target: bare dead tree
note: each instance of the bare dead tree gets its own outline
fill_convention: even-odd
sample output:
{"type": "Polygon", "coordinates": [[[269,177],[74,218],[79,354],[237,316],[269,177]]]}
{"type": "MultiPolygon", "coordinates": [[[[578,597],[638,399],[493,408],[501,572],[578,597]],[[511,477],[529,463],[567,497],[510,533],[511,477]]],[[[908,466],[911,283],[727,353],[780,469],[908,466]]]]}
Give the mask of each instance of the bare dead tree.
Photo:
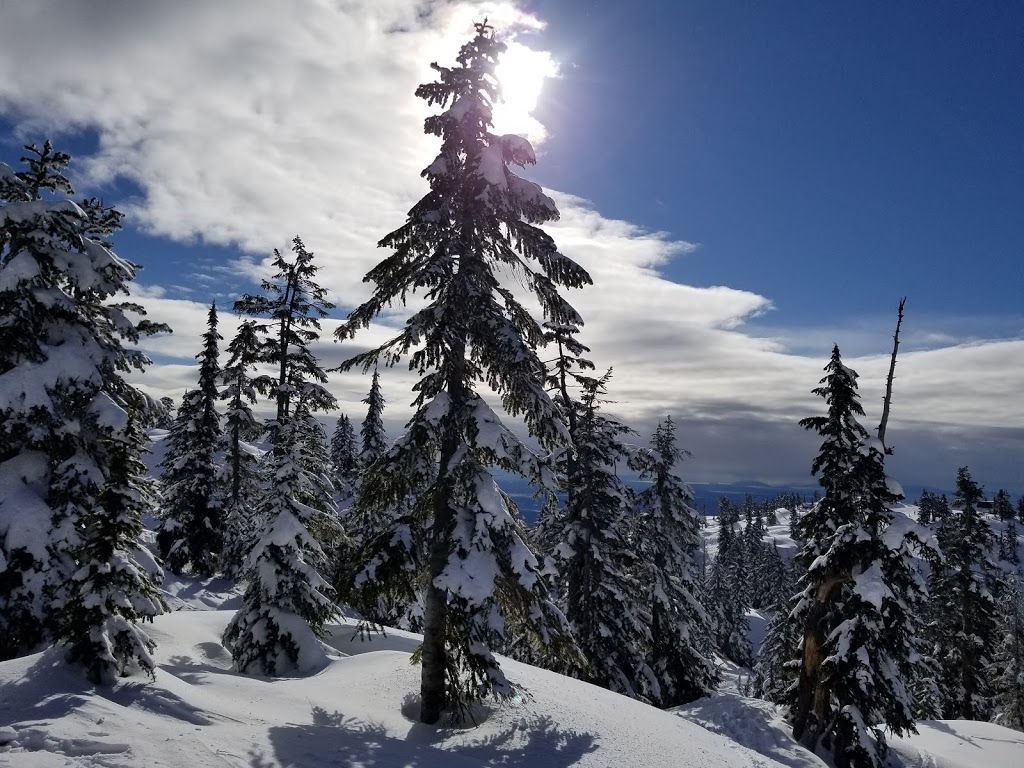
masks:
{"type": "Polygon", "coordinates": [[[893,383],[899,345],[899,337],[906,297],[904,297],[899,301],[897,322],[893,338],[894,342],[889,367],[881,419],[877,429],[877,436],[887,454],[891,454],[893,450],[885,445],[885,434],[891,406],[893,383]]]}

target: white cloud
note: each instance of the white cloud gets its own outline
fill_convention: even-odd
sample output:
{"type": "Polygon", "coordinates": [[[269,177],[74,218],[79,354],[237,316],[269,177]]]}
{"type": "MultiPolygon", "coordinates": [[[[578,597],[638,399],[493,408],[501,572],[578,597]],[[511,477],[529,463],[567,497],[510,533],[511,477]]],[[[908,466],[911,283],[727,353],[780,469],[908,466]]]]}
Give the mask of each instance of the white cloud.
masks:
{"type": "MultiPolygon", "coordinates": [[[[321,279],[341,306],[353,306],[368,295],[362,277],[382,256],[374,244],[403,221],[406,211],[427,188],[418,173],[434,158],[437,142],[420,130],[428,109],[412,92],[431,77],[430,61],[451,62],[475,21],[486,15],[499,29],[511,23],[539,24],[504,3],[355,0],[341,4],[322,0],[232,0],[159,3],[37,0],[0,6],[0,109],[12,113],[23,134],[88,127],[99,133],[99,147],[86,166],[91,184],[123,176],[137,183],[144,194],[127,205],[134,225],[176,240],[234,244],[252,255],[229,268],[238,275],[263,276],[268,255],[299,232],[322,266],[321,279]]],[[[710,476],[794,478],[808,467],[813,444],[795,425],[795,419],[821,409],[812,394],[834,340],[856,355],[885,350],[890,326],[776,331],[750,328],[749,320],[772,310],[770,298],[725,287],[698,288],[667,281],[660,273],[671,259],[686,259],[696,246],[602,216],[579,197],[558,195],[563,218],[549,229],[564,252],[590,269],[596,285],[570,295],[587,321],[584,336],[599,367],[615,366],[611,407],[646,433],[665,413],[677,414],[696,456],[694,467],[710,476]]],[[[1018,383],[1024,379],[1024,340],[910,351],[901,357],[891,431],[932,436],[918,441],[921,451],[955,450],[966,443],[983,452],[985,441],[970,440],[971,428],[1024,428],[1018,383]]],[[[168,296],[152,286],[142,292],[152,318],[171,323],[176,334],[146,341],[145,348],[163,362],[144,377],[148,389],[178,396],[194,375],[188,363],[198,349],[207,306],[168,296]]],[[[887,357],[852,358],[861,372],[869,424],[875,424],[887,357]]],[[[325,324],[325,340],[318,348],[327,366],[386,337],[387,328],[374,328],[343,346],[328,341],[334,321],[325,324]]],[[[345,410],[358,414],[369,381],[353,373],[332,382],[345,410]]],[[[385,391],[398,418],[410,398],[405,370],[386,373],[385,391]]],[[[922,348],[961,338],[940,329],[920,334],[922,348]]],[[[207,293],[199,277],[185,281],[195,298],[207,293]]],[[[229,338],[235,325],[225,310],[221,330],[229,338]]]]}

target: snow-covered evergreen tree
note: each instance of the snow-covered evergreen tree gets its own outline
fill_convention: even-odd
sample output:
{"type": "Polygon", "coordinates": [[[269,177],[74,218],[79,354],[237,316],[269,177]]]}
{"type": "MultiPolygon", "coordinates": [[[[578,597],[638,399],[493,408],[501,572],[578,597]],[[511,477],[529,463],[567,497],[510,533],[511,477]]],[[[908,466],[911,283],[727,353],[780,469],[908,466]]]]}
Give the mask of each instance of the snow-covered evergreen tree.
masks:
{"type": "Polygon", "coordinates": [[[116,435],[125,413],[138,414],[146,398],[124,379],[124,373],[142,370],[149,361],[140,351],[124,348],[148,334],[169,330],[165,325],[131,319],[146,314],[141,306],[117,299],[127,292],[139,266],[112,253],[109,238],[120,226],[121,214],[94,201],[71,202],[73,191],[63,172],[71,158],[46,144],[28,146],[19,172],[0,163],[0,487],[5,489],[0,498],[0,661],[32,650],[43,640],[53,638],[56,619],[65,603],[85,531],[100,509],[99,495],[111,480],[109,441],[116,435]]]}
{"type": "Polygon", "coordinates": [[[74,553],[78,566],[69,583],[67,601],[60,613],[59,639],[67,647],[69,660],[85,666],[90,680],[98,684],[110,684],[118,677],[140,669],[152,675],[155,665],[151,655],[156,643],[137,625],[141,621],[149,621],[166,610],[158,589],[159,568],[139,542],[143,529],[142,516],[154,503],[144,479],[146,469],[140,458],[145,437],[125,413],[126,424],[109,438],[107,449],[108,475],[94,505],[84,509],[81,516],[82,544],[74,553]]]}
{"type": "Polygon", "coordinates": [[[718,521],[719,529],[717,553],[711,566],[707,588],[704,593],[705,607],[710,618],[717,648],[722,655],[740,665],[752,664],[752,651],[749,638],[750,628],[746,618],[747,599],[749,586],[746,582],[744,570],[744,552],[741,539],[735,530],[740,512],[724,495],[720,500],[718,521]]]}
{"type": "Polygon", "coordinates": [[[198,387],[186,393],[166,441],[167,449],[161,464],[161,525],[157,538],[161,557],[174,572],[181,573],[187,570],[201,577],[211,576],[219,570],[223,546],[223,501],[215,458],[222,439],[221,419],[216,407],[219,397],[218,382],[220,374],[218,341],[223,340],[217,330],[217,314],[215,304],[209,311],[206,331],[203,335],[203,349],[196,357],[200,361],[198,387]]]}
{"type": "Polygon", "coordinates": [[[220,374],[220,400],[225,403],[223,442],[224,464],[224,525],[222,565],[226,573],[234,575],[240,572],[263,524],[255,515],[261,488],[259,452],[248,443],[258,438],[263,429],[262,423],[253,412],[252,407],[257,401],[257,393],[265,393],[268,385],[266,378],[252,375],[261,354],[261,345],[255,321],[241,322],[234,337],[227,347],[228,359],[220,374]]]}
{"type": "Polygon", "coordinates": [[[999,582],[998,570],[991,558],[994,542],[992,529],[978,508],[978,502],[983,500],[982,488],[973,480],[968,467],[961,467],[957,474],[957,488],[952,512],[943,522],[938,535],[945,561],[933,567],[930,583],[931,600],[938,606],[935,656],[941,665],[940,685],[943,702],[943,716],[948,719],[988,719],[992,710],[992,694],[986,670],[993,656],[996,639],[996,593],[999,582]]]}
{"type": "MultiPolygon", "coordinates": [[[[564,610],[587,665],[580,676],[590,682],[633,697],[647,696],[659,701],[688,694],[706,684],[705,670],[679,670],[673,665],[678,659],[670,655],[665,636],[676,630],[673,640],[686,642],[679,655],[689,660],[702,662],[700,654],[683,635],[687,616],[661,616],[663,622],[677,621],[675,626],[665,626],[655,652],[662,668],[656,672],[651,664],[652,642],[646,579],[668,575],[645,572],[639,550],[629,536],[630,491],[617,474],[617,467],[626,467],[631,454],[622,441],[632,430],[601,411],[601,401],[611,371],[599,379],[579,375],[572,384],[564,375],[556,384],[571,439],[571,450],[564,454],[563,467],[565,502],[558,515],[554,554],[559,569],[564,610]],[[577,399],[568,389],[574,382],[581,390],[577,399]]],[[[682,596],[680,589],[673,589],[672,597],[682,596]]]]}
{"type": "Polygon", "coordinates": [[[361,440],[360,464],[365,468],[376,461],[387,451],[389,444],[382,417],[385,401],[381,392],[378,370],[375,366],[373,373],[371,387],[367,396],[361,401],[367,405],[367,414],[363,421],[360,434],[361,440]]]}
{"type": "Polygon", "coordinates": [[[160,402],[161,410],[157,417],[154,426],[160,429],[169,430],[173,424],[176,411],[176,407],[172,398],[168,396],[160,397],[159,404],[160,402]]]}
{"type": "Polygon", "coordinates": [[[1004,489],[1000,489],[993,498],[992,514],[1001,523],[1000,531],[997,538],[998,544],[998,558],[1014,565],[1019,565],[1017,533],[1015,522],[1015,510],[1009,493],[1004,489]]]}
{"type": "Polygon", "coordinates": [[[293,402],[301,389],[309,399],[305,405],[312,412],[334,408],[334,399],[323,387],[319,391],[325,398],[301,386],[302,382],[324,384],[327,380],[326,374],[308,347],[319,339],[320,321],[334,305],[326,299],[327,291],[314,281],[319,267],[313,264],[313,253],[308,251],[297,235],[292,242],[293,261],[275,248],[273,264],[277,271],[270,280],[262,280],[263,295],[245,295],[234,304],[234,310],[242,314],[270,319],[270,324],[257,326],[265,337],[260,361],[274,366],[275,373],[270,382],[269,392],[276,404],[276,423],[283,424],[290,413],[293,402]]]}
{"type": "Polygon", "coordinates": [[[800,529],[799,522],[803,508],[803,504],[790,507],[789,530],[790,538],[795,542],[799,543],[799,531],[800,529]]]}
{"type": "Polygon", "coordinates": [[[751,682],[751,695],[779,704],[789,704],[794,696],[797,677],[800,633],[798,623],[790,616],[790,607],[783,603],[772,617],[766,629],[765,638],[758,655],[751,682]]]}
{"type": "Polygon", "coordinates": [[[701,536],[697,512],[691,507],[692,492],[676,473],[675,467],[687,455],[676,446],[674,421],[669,417],[658,425],[651,442],[650,450],[637,455],[633,462],[641,480],[650,483],[638,496],[636,509],[640,515],[637,538],[644,563],[640,573],[648,595],[651,641],[650,663],[658,684],[652,700],[661,707],[675,706],[712,694],[717,687],[719,675],[710,654],[713,647],[708,618],[698,598],[695,557],[701,536]]]}
{"type": "Polygon", "coordinates": [[[1020,573],[1021,560],[1019,550],[1020,545],[1017,525],[1015,520],[1012,516],[1006,522],[1003,534],[1003,539],[1006,552],[1006,562],[1013,566],[1016,573],[1020,573]]]}
{"type": "Polygon", "coordinates": [[[804,545],[798,557],[808,570],[801,582],[802,592],[792,615],[802,627],[802,660],[791,713],[795,737],[811,750],[821,746],[831,751],[838,767],[883,768],[887,751],[882,727],[899,734],[913,729],[913,702],[909,687],[919,626],[916,609],[921,601],[922,585],[912,562],[914,546],[922,545],[906,518],[896,519],[889,506],[898,498],[884,473],[884,449],[856,420],[864,412],[859,402],[856,373],[843,364],[836,345],[820,386],[813,391],[827,403],[827,415],[803,419],[800,424],[824,438],[812,467],[824,490],[822,501],[801,520],[804,545]]]}
{"type": "Polygon", "coordinates": [[[318,481],[302,469],[307,460],[305,453],[308,427],[300,422],[310,417],[301,399],[296,409],[283,423],[275,425],[276,443],[267,457],[269,486],[257,513],[267,524],[247,563],[248,584],[239,609],[225,631],[224,644],[231,652],[236,668],[239,672],[272,676],[311,671],[319,655],[326,622],[336,613],[332,589],[321,573],[328,561],[310,530],[320,512],[299,501],[318,481]]]}
{"type": "Polygon", "coordinates": [[[328,581],[332,583],[338,569],[345,564],[340,563],[340,558],[348,543],[335,501],[335,489],[326,432],[322,424],[309,408],[308,403],[317,401],[319,397],[319,384],[305,385],[293,407],[293,426],[299,433],[301,448],[299,454],[299,465],[304,481],[299,490],[297,500],[316,512],[309,522],[309,530],[324,551],[328,564],[322,570],[328,581]],[[306,391],[313,391],[312,397],[307,396],[306,391]]]}
{"type": "Polygon", "coordinates": [[[997,642],[992,663],[989,669],[989,675],[994,696],[994,720],[1000,724],[1024,732],[1024,595],[1014,579],[1008,585],[998,607],[997,642]]]}
{"type": "Polygon", "coordinates": [[[917,501],[918,513],[918,521],[924,525],[929,525],[938,518],[937,512],[938,498],[935,494],[927,489],[923,489],[917,501]]]}
{"type": "Polygon", "coordinates": [[[542,327],[498,278],[507,273],[536,298],[545,317],[557,323],[579,323],[578,314],[558,295],[557,286],[580,286],[590,281],[584,270],[558,252],[552,239],[537,226],[558,216],[554,202],[537,185],[514,174],[508,167],[536,162],[530,142],[518,136],[497,136],[491,132],[491,105],[499,96],[494,70],[504,47],[482,23],[473,40],[462,47],[454,67],[434,65],[439,79],[417,88],[417,95],[445,110],[425,120],[425,131],[442,139],[441,152],[424,172],[431,189],[410,211],[406,223],[379,243],[394,251],[366,276],[376,286],[370,299],[352,313],[338,335],[347,337],[411,293],[422,292],[428,304],[414,313],[399,336],[345,364],[367,370],[378,362],[394,364],[411,352],[410,367],[420,375],[408,432],[366,476],[359,504],[372,512],[399,509],[415,491],[416,507],[395,519],[391,536],[380,538],[381,548],[357,579],[370,592],[409,582],[412,571],[422,574],[424,597],[421,721],[435,723],[445,707],[456,707],[487,692],[508,692],[508,684],[489,648],[509,631],[538,633],[547,643],[567,643],[564,621],[547,598],[547,581],[524,539],[525,530],[509,497],[500,491],[490,473],[493,466],[515,472],[529,471],[530,456],[477,393],[476,386],[483,382],[498,394],[507,413],[523,417],[531,434],[546,448],[565,438],[557,412],[543,389],[543,369],[534,348],[543,341],[542,327]]]}
{"type": "Polygon", "coordinates": [[[357,484],[360,466],[355,432],[350,419],[346,414],[340,414],[333,432],[330,445],[330,455],[332,467],[342,496],[351,497],[357,484]]]}

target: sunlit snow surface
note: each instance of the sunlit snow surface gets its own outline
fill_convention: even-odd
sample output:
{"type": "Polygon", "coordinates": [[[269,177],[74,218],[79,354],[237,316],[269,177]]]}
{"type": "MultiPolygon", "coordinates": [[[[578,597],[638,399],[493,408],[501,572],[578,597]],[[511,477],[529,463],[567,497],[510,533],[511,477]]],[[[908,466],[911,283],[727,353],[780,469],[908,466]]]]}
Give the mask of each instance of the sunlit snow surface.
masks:
{"type": "MultiPolygon", "coordinates": [[[[329,644],[336,652],[324,672],[302,679],[249,678],[230,672],[231,659],[219,639],[238,602],[238,589],[225,580],[194,581],[170,576],[163,586],[173,611],[146,628],[157,643],[157,681],[129,677],[108,690],[91,687],[79,670],[66,666],[56,650],[0,664],[0,768],[109,768],[163,766],[167,768],[317,768],[321,766],[365,768],[462,768],[470,766],[589,767],[756,768],[815,768],[829,764],[796,745],[774,706],[738,695],[748,671],[726,664],[722,694],[667,712],[555,674],[503,659],[503,669],[529,696],[501,706],[487,705],[476,711],[478,727],[429,727],[415,722],[420,669],[408,663],[419,637],[395,630],[362,642],[349,619],[332,626],[329,644]]],[[[1019,768],[1024,765],[1024,734],[986,723],[959,721],[921,722],[919,735],[892,740],[891,765],[909,768],[1019,768]]],[[[781,514],[767,535],[789,556],[794,543],[788,537],[788,514],[781,514]]],[[[749,615],[755,647],[767,618],[753,611],[749,615]]],[[[711,519],[705,531],[710,551],[715,551],[717,521],[711,519]]]]}
{"type": "Polygon", "coordinates": [[[184,766],[188,768],[296,766],[413,766],[417,767],[527,765],[536,768],[551,766],[772,766],[776,764],[678,716],[566,678],[507,660],[502,662],[510,677],[523,685],[529,697],[498,707],[484,707],[477,713],[480,725],[468,728],[436,728],[414,722],[419,670],[408,662],[417,637],[397,632],[366,642],[354,638],[350,622],[333,627],[331,643],[339,653],[324,672],[310,678],[269,680],[235,675],[218,637],[232,614],[227,611],[180,611],[159,617],[150,632],[158,644],[156,683],[128,678],[109,690],[96,689],[52,651],[0,664],[0,742],[0,765],[31,766],[184,766]]]}

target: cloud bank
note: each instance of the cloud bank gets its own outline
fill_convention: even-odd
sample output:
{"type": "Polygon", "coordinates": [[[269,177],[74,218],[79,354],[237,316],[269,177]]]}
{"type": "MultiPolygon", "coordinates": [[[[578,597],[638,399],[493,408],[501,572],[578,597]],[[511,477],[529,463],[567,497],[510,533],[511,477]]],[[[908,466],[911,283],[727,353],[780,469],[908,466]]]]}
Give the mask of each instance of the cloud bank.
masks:
{"type": "MultiPolygon", "coordinates": [[[[119,178],[136,184],[140,194],[122,202],[131,226],[178,242],[228,245],[248,255],[232,264],[215,266],[255,281],[266,274],[266,258],[299,232],[322,266],[321,279],[341,308],[354,306],[369,294],[361,276],[382,257],[375,242],[403,222],[406,211],[427,188],[418,174],[436,155],[436,142],[420,130],[427,106],[412,95],[416,85],[431,78],[430,61],[451,62],[473,23],[485,15],[500,29],[536,29],[540,23],[504,3],[389,0],[191,1],[156,3],[37,0],[0,6],[0,109],[27,140],[54,133],[95,132],[99,145],[84,159],[82,188],[101,188],[119,178]]],[[[725,287],[696,287],[666,280],[661,271],[672,259],[686,259],[696,246],[603,216],[579,196],[556,194],[562,218],[548,229],[564,251],[592,272],[594,287],[570,293],[587,322],[583,336],[599,368],[614,366],[609,408],[634,425],[644,441],[658,419],[671,412],[681,425],[681,440],[695,455],[686,473],[694,479],[805,482],[816,443],[796,426],[797,419],[822,409],[812,394],[834,341],[861,355],[847,361],[860,372],[868,427],[877,422],[887,362],[888,330],[873,344],[860,328],[833,328],[825,317],[819,327],[773,333],[751,321],[771,312],[771,298],[725,287]]],[[[946,330],[915,329],[911,300],[906,327],[922,344],[901,356],[890,433],[899,450],[890,467],[917,482],[948,487],[958,464],[971,462],[982,481],[1018,486],[1024,411],[1019,393],[1024,374],[1024,340],[960,342],[946,330]]],[[[145,342],[157,362],[141,382],[153,393],[179,395],[195,379],[191,359],[198,350],[206,309],[194,278],[189,299],[170,284],[140,290],[152,317],[172,324],[175,335],[145,342]]],[[[328,366],[388,335],[384,324],[345,346],[328,341],[336,320],[325,324],[325,340],[317,349],[328,366]]],[[[393,427],[404,419],[412,376],[400,370],[387,372],[384,381],[393,427]]],[[[368,380],[353,374],[332,380],[344,411],[360,415],[368,380]]],[[[836,291],[836,302],[857,302],[834,285],[821,288],[836,291]]],[[[225,313],[221,332],[228,338],[235,328],[225,313]]],[[[399,310],[384,323],[402,322],[399,310]]]]}

